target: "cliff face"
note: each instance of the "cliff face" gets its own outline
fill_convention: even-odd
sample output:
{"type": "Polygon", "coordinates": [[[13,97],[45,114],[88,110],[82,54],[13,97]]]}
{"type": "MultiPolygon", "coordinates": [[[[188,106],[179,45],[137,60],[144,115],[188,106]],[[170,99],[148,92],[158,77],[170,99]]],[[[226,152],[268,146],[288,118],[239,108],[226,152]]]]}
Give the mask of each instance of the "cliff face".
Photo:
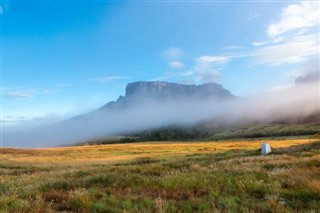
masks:
{"type": "Polygon", "coordinates": [[[235,97],[228,90],[224,89],[221,85],[214,83],[209,83],[201,85],[186,85],[173,83],[161,82],[158,81],[154,82],[139,82],[129,83],[126,88],[126,93],[125,97],[142,97],[165,98],[188,97],[217,98],[221,98],[225,99],[235,97]]]}
{"type": "Polygon", "coordinates": [[[235,97],[229,91],[225,89],[220,85],[216,83],[209,83],[201,85],[187,85],[174,83],[170,83],[157,81],[153,82],[140,81],[138,82],[129,83],[126,88],[125,96],[120,96],[118,100],[114,102],[110,102],[101,108],[104,109],[121,109],[125,107],[128,107],[133,104],[141,103],[146,100],[163,101],[174,101],[180,99],[187,99],[193,101],[199,101],[209,99],[220,101],[231,99],[235,97]]]}

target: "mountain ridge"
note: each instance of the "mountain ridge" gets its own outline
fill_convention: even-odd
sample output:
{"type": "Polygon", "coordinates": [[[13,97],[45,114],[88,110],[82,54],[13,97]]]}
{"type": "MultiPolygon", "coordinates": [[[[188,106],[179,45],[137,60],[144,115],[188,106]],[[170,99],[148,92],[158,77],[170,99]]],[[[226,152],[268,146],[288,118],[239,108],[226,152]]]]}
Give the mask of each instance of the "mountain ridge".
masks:
{"type": "Polygon", "coordinates": [[[207,83],[199,85],[190,84],[183,84],[173,83],[162,81],[138,81],[136,82],[128,83],[125,90],[125,96],[121,96],[115,101],[109,102],[101,107],[100,110],[104,110],[112,108],[116,108],[131,107],[129,106],[138,102],[151,101],[149,100],[158,101],[173,101],[179,99],[192,99],[200,101],[206,99],[210,99],[218,101],[231,100],[229,99],[237,98],[230,91],[226,89],[221,85],[217,83],[207,83]]]}

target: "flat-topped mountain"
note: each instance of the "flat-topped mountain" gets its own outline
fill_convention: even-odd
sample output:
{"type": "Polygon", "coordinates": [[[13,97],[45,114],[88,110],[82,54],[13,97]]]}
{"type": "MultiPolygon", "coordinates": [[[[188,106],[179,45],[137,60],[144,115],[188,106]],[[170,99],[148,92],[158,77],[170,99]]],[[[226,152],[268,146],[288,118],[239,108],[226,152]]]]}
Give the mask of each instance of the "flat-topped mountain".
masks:
{"type": "Polygon", "coordinates": [[[147,140],[164,140],[206,138],[237,136],[252,136],[314,134],[319,132],[319,107],[318,84],[313,80],[314,75],[301,78],[290,88],[264,94],[258,97],[244,98],[238,98],[229,91],[216,83],[210,83],[199,85],[188,85],[155,81],[151,82],[144,81],[129,83],[126,87],[124,96],[120,96],[116,101],[110,102],[98,109],[86,114],[76,116],[64,121],[24,133],[19,133],[18,137],[14,134],[8,139],[15,143],[25,143],[26,139],[40,147],[81,143],[85,141],[114,136],[129,136],[137,137],[147,140]],[[266,125],[265,132],[261,130],[259,134],[255,134],[258,130],[251,132],[249,126],[266,125]],[[248,130],[236,134],[232,134],[233,128],[249,128],[248,130]],[[281,129],[288,127],[285,131],[273,129],[269,129],[269,125],[276,125],[281,129]],[[230,130],[229,134],[223,135],[220,131],[230,130]],[[297,129],[290,128],[297,125],[297,129]],[[302,131],[298,130],[301,126],[302,131]]]}
{"type": "Polygon", "coordinates": [[[130,83],[126,86],[125,92],[125,96],[120,96],[116,102],[113,101],[108,103],[100,109],[120,108],[127,107],[133,104],[139,103],[152,100],[153,101],[174,101],[183,99],[184,100],[195,100],[193,101],[209,100],[222,101],[231,99],[236,97],[228,90],[223,88],[220,84],[214,83],[208,83],[200,85],[189,85],[174,83],[170,83],[162,81],[155,81],[151,82],[145,81],[136,82],[130,83]]]}
{"type": "Polygon", "coordinates": [[[129,83],[126,88],[126,97],[134,97],[141,96],[161,98],[168,97],[166,98],[175,97],[184,97],[182,96],[191,97],[201,97],[222,98],[230,98],[234,96],[229,91],[225,89],[220,85],[216,83],[208,83],[200,85],[188,85],[173,83],[162,82],[158,81],[152,82],[141,81],[137,82],[129,83]]]}

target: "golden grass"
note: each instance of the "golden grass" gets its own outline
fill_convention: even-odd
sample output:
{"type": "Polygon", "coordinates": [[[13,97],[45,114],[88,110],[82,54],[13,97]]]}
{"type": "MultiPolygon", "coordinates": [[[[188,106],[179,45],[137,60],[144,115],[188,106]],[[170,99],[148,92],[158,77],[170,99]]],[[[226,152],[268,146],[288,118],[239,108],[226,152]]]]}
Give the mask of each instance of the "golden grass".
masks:
{"type": "Polygon", "coordinates": [[[201,153],[220,152],[228,150],[235,150],[239,149],[244,150],[254,150],[259,149],[262,143],[267,142],[270,144],[271,148],[283,148],[291,146],[304,144],[312,142],[310,139],[294,139],[290,140],[269,140],[235,141],[213,142],[154,142],[144,143],[122,144],[98,145],[77,146],[71,147],[46,148],[28,149],[8,149],[6,148],[0,149],[0,159],[2,162],[23,163],[41,164],[82,163],[92,163],[111,162],[129,160],[144,157],[157,157],[162,158],[185,155],[201,153]]]}
{"type": "Polygon", "coordinates": [[[314,141],[307,139],[270,140],[211,142],[163,142],[84,146],[40,149],[0,149],[0,212],[169,212],[320,212],[319,200],[320,190],[320,145],[320,141],[314,141]],[[259,154],[260,145],[265,142],[269,142],[275,154],[265,156],[259,154]]]}

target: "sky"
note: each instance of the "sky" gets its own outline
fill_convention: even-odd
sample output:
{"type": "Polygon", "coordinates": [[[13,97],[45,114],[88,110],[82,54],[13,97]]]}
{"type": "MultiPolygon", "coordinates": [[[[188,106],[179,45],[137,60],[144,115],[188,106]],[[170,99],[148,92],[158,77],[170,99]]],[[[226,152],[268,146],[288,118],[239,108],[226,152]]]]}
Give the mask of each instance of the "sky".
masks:
{"type": "Polygon", "coordinates": [[[80,1],[18,1],[3,0],[0,5],[1,33],[1,125],[12,125],[25,122],[45,124],[94,110],[124,94],[126,84],[135,81],[163,81],[187,84],[198,84],[216,82],[222,85],[236,96],[249,97],[289,87],[297,77],[319,70],[319,1],[195,1],[80,1]]]}

